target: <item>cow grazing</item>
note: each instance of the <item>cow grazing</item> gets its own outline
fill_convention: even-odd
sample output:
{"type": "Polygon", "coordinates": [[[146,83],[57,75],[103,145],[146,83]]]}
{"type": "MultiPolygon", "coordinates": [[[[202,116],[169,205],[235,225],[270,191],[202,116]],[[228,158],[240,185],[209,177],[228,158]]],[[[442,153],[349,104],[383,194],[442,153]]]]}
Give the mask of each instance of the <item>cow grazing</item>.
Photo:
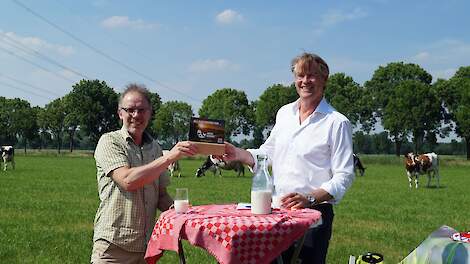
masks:
{"type": "Polygon", "coordinates": [[[237,177],[245,174],[244,168],[243,164],[239,161],[235,161],[229,162],[227,163],[222,160],[220,160],[211,155],[207,157],[206,161],[202,164],[200,168],[197,169],[195,177],[199,177],[204,176],[206,171],[208,170],[212,171],[214,176],[218,173],[220,178],[222,175],[221,169],[228,170],[235,170],[236,173],[237,171],[237,177]]]}
{"type": "Polygon", "coordinates": [[[197,169],[195,176],[198,177],[205,176],[205,172],[208,170],[212,171],[213,175],[215,176],[215,175],[218,171],[220,177],[222,176],[220,168],[215,164],[212,161],[210,157],[211,156],[208,156],[204,163],[197,169]]]}
{"type": "Polygon", "coordinates": [[[9,163],[10,165],[11,163],[12,168],[15,169],[14,153],[14,149],[13,146],[2,146],[1,149],[1,153],[2,159],[4,163],[4,171],[6,171],[9,163]]]}
{"type": "Polygon", "coordinates": [[[168,167],[169,173],[170,171],[170,176],[173,177],[177,172],[178,174],[178,178],[182,176],[181,175],[180,164],[178,160],[174,162],[169,165],[168,167]]]}
{"type": "Polygon", "coordinates": [[[353,160],[355,173],[357,176],[357,172],[355,171],[359,171],[360,175],[363,176],[364,176],[365,168],[362,163],[358,156],[359,155],[353,154],[353,160]]]}
{"type": "MultiPolygon", "coordinates": [[[[178,178],[181,177],[181,167],[179,162],[178,160],[168,165],[168,167],[167,168],[169,172],[171,177],[173,177],[177,172],[178,174],[178,178]]],[[[169,151],[167,150],[163,150],[163,155],[166,155],[169,151]]]]}
{"type": "Polygon", "coordinates": [[[415,184],[415,188],[418,188],[418,181],[419,175],[423,174],[427,174],[428,178],[427,187],[431,186],[430,185],[431,177],[435,177],[437,181],[437,187],[439,187],[439,182],[440,178],[439,173],[439,160],[437,154],[433,153],[429,153],[418,155],[413,154],[415,153],[406,153],[405,156],[405,166],[407,174],[409,181],[409,187],[412,188],[412,182],[414,178],[415,184]]]}

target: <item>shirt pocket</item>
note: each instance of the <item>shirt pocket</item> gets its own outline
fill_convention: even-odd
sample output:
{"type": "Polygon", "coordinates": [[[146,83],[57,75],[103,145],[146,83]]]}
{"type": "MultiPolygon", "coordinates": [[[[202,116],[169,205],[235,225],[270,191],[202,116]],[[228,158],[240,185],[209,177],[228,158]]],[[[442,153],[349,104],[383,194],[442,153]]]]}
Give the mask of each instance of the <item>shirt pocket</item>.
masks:
{"type": "Polygon", "coordinates": [[[136,167],[142,165],[142,154],[139,148],[131,146],[128,146],[127,150],[128,160],[129,158],[130,167],[136,167]]]}

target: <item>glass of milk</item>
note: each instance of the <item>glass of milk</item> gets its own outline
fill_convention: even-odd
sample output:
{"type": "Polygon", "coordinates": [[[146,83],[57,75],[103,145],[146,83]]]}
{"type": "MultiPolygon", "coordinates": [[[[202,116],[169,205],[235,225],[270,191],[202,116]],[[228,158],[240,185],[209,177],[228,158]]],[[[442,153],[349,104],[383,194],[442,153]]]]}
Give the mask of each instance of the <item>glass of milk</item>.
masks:
{"type": "Polygon", "coordinates": [[[277,186],[273,185],[272,198],[272,208],[275,209],[280,209],[282,204],[282,196],[283,196],[276,187],[277,186]]]}
{"type": "Polygon", "coordinates": [[[280,209],[282,204],[282,196],[279,194],[274,195],[273,193],[272,200],[272,208],[276,209],[280,209]]]}
{"type": "Polygon", "coordinates": [[[272,193],[270,190],[255,190],[251,191],[251,212],[254,214],[269,214],[271,213],[272,193]]]}
{"type": "Polygon", "coordinates": [[[189,208],[188,189],[189,188],[178,188],[177,187],[176,192],[174,199],[174,206],[176,213],[185,213],[187,212],[189,208]]]}

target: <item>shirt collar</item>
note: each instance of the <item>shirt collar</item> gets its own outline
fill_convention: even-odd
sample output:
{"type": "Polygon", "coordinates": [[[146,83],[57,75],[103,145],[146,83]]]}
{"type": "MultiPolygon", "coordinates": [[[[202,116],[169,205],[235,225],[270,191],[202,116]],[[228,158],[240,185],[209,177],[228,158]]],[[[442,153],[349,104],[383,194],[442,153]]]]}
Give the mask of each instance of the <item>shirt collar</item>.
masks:
{"type": "MultiPolygon", "coordinates": [[[[315,109],[313,113],[321,113],[325,114],[330,113],[334,110],[331,105],[327,102],[325,98],[323,97],[316,109],[315,109]]],[[[296,100],[292,106],[292,110],[294,114],[298,113],[299,109],[300,98],[296,100]]],[[[313,116],[313,115],[314,114],[310,115],[313,116]]]]}
{"type": "MultiPolygon", "coordinates": [[[[120,134],[122,135],[124,139],[129,140],[131,140],[133,143],[134,141],[132,137],[129,133],[127,129],[124,127],[123,126],[120,130],[120,134]]],[[[144,131],[142,139],[142,142],[143,144],[151,142],[153,140],[149,133],[145,131],[144,131]]]]}

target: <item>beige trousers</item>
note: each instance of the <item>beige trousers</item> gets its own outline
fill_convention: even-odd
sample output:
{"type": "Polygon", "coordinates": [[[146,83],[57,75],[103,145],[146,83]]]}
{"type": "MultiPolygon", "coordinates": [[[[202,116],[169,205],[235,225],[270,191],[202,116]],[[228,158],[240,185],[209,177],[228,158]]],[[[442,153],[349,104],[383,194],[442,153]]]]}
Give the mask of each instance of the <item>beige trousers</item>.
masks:
{"type": "Polygon", "coordinates": [[[145,252],[130,252],[123,249],[105,240],[100,239],[94,242],[93,247],[91,258],[91,264],[109,264],[113,263],[120,264],[146,264],[144,258],[145,252]]]}

